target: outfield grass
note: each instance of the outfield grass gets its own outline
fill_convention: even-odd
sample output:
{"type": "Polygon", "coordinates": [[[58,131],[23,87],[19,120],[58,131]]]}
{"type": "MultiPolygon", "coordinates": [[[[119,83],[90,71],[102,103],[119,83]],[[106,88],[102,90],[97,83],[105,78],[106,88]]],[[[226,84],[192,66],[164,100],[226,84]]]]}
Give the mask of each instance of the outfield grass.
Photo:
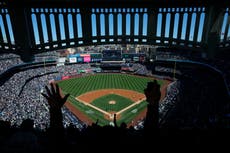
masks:
{"type": "MultiPolygon", "coordinates": [[[[91,91],[102,89],[122,89],[133,90],[142,93],[146,87],[148,82],[153,80],[153,78],[141,77],[132,75],[122,74],[95,74],[97,75],[92,75],[78,78],[74,78],[58,82],[58,83],[64,94],[69,93],[71,95],[68,100],[78,109],[88,116],[90,118],[91,118],[95,123],[98,118],[99,122],[99,125],[108,125],[110,121],[109,121],[104,118],[104,114],[94,109],[79,102],[74,98],[84,93],[91,91]]],[[[122,122],[128,123],[131,122],[134,117],[145,108],[146,108],[146,102],[143,102],[127,110],[121,114],[121,118],[117,121],[119,125],[122,122]],[[134,111],[131,110],[136,110],[134,111]]],[[[106,111],[116,111],[121,108],[109,108],[114,106],[102,106],[105,105],[106,101],[102,100],[105,102],[96,102],[96,106],[106,111]]],[[[161,86],[164,82],[162,81],[158,81],[158,82],[161,86]]],[[[124,105],[122,104],[124,103],[120,104],[118,105],[124,105]]]]}
{"type": "MultiPolygon", "coordinates": [[[[117,74],[96,74],[98,75],[84,76],[86,77],[74,78],[70,79],[61,81],[58,83],[62,90],[76,97],[86,92],[92,91],[95,90],[112,88],[117,89],[125,89],[137,91],[143,94],[143,90],[146,88],[147,82],[154,80],[152,78],[133,76],[135,75],[117,74]]],[[[159,81],[159,85],[160,84],[164,83],[161,81],[159,81]]]]}

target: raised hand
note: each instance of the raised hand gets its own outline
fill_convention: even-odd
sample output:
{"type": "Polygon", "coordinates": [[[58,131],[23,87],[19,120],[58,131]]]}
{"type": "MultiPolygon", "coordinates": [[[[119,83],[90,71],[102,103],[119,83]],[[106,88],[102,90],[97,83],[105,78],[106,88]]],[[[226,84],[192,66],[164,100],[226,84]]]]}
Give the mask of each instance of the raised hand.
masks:
{"type": "Polygon", "coordinates": [[[50,90],[47,86],[45,87],[47,92],[47,95],[43,93],[42,94],[47,100],[50,107],[50,109],[54,110],[53,109],[54,109],[57,110],[55,109],[59,109],[63,106],[67,99],[70,94],[65,95],[63,99],[60,93],[60,90],[58,84],[54,85],[55,84],[51,83],[51,88],[50,90]],[[56,90],[55,88],[56,86],[56,90]]]}
{"type": "Polygon", "coordinates": [[[67,99],[70,94],[65,95],[63,99],[62,96],[61,97],[59,86],[56,84],[55,86],[52,82],[51,85],[51,89],[50,89],[46,86],[47,95],[43,93],[42,94],[47,100],[50,107],[49,106],[50,112],[50,128],[57,129],[63,129],[63,118],[61,109],[62,107],[65,103],[67,99]],[[56,90],[55,88],[56,86],[56,90]]]}

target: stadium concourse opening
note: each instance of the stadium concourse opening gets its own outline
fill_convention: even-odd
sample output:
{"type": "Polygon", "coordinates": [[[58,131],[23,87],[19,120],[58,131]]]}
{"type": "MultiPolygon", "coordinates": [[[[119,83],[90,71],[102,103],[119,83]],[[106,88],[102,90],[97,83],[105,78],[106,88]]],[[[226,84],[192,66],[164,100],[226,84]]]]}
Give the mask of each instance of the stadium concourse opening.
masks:
{"type": "Polygon", "coordinates": [[[143,152],[159,150],[163,152],[167,150],[174,151],[185,151],[189,148],[195,151],[198,147],[213,148],[217,147],[220,153],[228,144],[227,139],[230,135],[230,41],[230,0],[219,0],[217,5],[215,1],[173,0],[168,1],[160,0],[52,0],[1,0],[0,5],[0,153],[21,152],[58,152],[62,150],[66,152],[106,152],[110,151],[121,152],[125,150],[132,152],[143,152]],[[153,84],[152,88],[148,89],[148,84],[153,84]],[[109,145],[110,150],[104,148],[109,145]]]}

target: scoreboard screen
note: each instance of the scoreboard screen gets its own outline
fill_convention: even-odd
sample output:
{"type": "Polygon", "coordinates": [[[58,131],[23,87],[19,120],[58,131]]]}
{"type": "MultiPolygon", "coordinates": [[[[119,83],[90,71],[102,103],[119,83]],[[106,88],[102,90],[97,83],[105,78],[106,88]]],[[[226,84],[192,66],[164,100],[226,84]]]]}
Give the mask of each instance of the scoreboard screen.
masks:
{"type": "Polygon", "coordinates": [[[116,60],[114,61],[119,60],[121,60],[121,50],[103,50],[102,52],[102,56],[103,56],[102,60],[104,60],[111,61],[109,60],[113,61],[116,60]]]}

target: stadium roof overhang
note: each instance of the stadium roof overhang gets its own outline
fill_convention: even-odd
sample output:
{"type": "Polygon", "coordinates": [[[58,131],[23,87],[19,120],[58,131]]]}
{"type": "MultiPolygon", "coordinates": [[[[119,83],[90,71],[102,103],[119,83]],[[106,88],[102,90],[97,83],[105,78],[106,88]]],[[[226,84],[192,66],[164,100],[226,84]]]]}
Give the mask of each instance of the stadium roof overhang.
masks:
{"type": "MultiPolygon", "coordinates": [[[[15,53],[21,55],[24,61],[30,61],[31,57],[37,53],[67,48],[90,45],[117,44],[143,44],[163,46],[172,46],[196,49],[198,48],[207,51],[210,56],[215,53],[215,46],[221,45],[225,48],[230,49],[230,41],[228,38],[228,30],[224,31],[224,41],[220,42],[218,36],[218,32],[222,27],[223,19],[224,13],[229,14],[230,1],[226,0],[218,0],[218,4],[213,0],[202,0],[198,1],[192,0],[3,0],[0,4],[1,11],[0,14],[3,18],[3,24],[5,27],[5,36],[0,32],[0,53],[15,53]],[[187,24],[186,31],[185,38],[182,39],[180,30],[177,38],[173,37],[173,32],[169,32],[169,36],[165,36],[167,16],[169,13],[172,20],[177,13],[181,19],[184,15],[188,15],[187,24]],[[82,36],[80,38],[77,33],[78,29],[77,26],[73,26],[74,37],[70,38],[68,23],[64,22],[65,39],[62,38],[60,30],[60,14],[64,21],[68,21],[68,15],[76,16],[81,15],[82,36]],[[52,14],[55,19],[56,30],[57,36],[57,40],[52,40],[52,26],[47,26],[47,40],[44,39],[44,21],[41,19],[43,15],[47,24],[51,22],[50,17],[52,14]],[[118,29],[118,15],[121,14],[122,21],[121,28],[122,34],[118,34],[118,30],[114,30],[114,35],[110,34],[109,16],[111,13],[113,17],[114,29],[118,29]],[[196,37],[199,29],[198,20],[202,19],[201,14],[205,14],[204,25],[204,29],[201,40],[198,42],[196,37]],[[194,29],[194,40],[190,41],[190,34],[191,28],[189,27],[192,23],[192,16],[195,12],[197,20],[194,29]],[[161,34],[157,36],[158,16],[162,16],[161,34]],[[126,26],[127,14],[130,14],[130,34],[126,34],[126,26]],[[144,15],[147,15],[147,28],[145,36],[143,30],[144,15]],[[8,25],[7,16],[11,17],[12,31],[14,40],[12,40],[11,32],[8,25]],[[101,16],[104,16],[104,28],[105,34],[101,35],[101,16]],[[35,23],[32,19],[32,15],[37,18],[37,28],[38,32],[33,32],[35,23]],[[93,34],[92,27],[97,27],[96,37],[93,34]],[[92,16],[96,15],[96,23],[92,24],[92,16]],[[139,22],[135,22],[135,17],[137,13],[139,22]],[[135,27],[139,27],[138,34],[135,33],[135,27]],[[34,39],[36,34],[39,36],[38,41],[34,39]]],[[[183,21],[179,21],[178,29],[183,30],[182,25],[183,21]]],[[[170,31],[174,31],[173,27],[174,23],[170,22],[170,31]]],[[[72,20],[73,24],[78,25],[78,21],[72,20]]]]}
{"type": "Polygon", "coordinates": [[[219,0],[218,3],[214,0],[195,0],[197,1],[191,0],[8,0],[4,3],[11,4],[17,4],[17,6],[23,6],[34,7],[32,6],[41,7],[62,7],[112,7],[121,7],[119,8],[128,7],[156,7],[191,7],[204,6],[211,5],[226,6],[230,5],[230,1],[226,0],[219,0]]]}

